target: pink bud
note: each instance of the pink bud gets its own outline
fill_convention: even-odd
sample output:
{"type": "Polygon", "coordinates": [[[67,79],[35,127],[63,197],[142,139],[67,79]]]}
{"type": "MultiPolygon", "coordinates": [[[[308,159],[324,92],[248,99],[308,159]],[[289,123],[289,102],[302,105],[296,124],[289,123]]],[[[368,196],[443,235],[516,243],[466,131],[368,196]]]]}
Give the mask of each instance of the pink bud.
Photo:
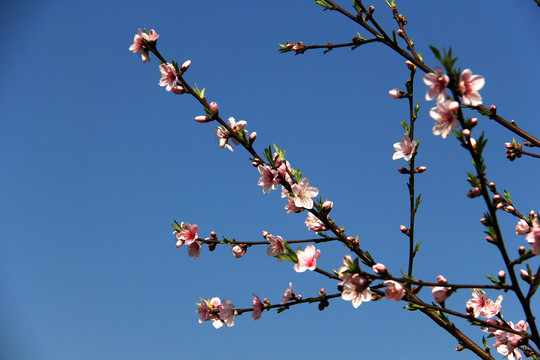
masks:
{"type": "Polygon", "coordinates": [[[405,234],[409,234],[409,229],[405,226],[404,225],[400,225],[400,231],[405,234]]]}
{"type": "Polygon", "coordinates": [[[503,202],[499,202],[498,204],[497,202],[496,209],[500,209],[504,207],[505,205],[505,203],[503,202]]]}
{"type": "Polygon", "coordinates": [[[178,249],[183,245],[183,240],[178,239],[175,246],[177,250],[178,249]]]}
{"type": "Polygon", "coordinates": [[[211,117],[207,116],[197,116],[196,118],[195,116],[195,121],[199,122],[200,123],[204,123],[209,122],[213,120],[211,117]]]}
{"type": "Polygon", "coordinates": [[[218,238],[217,237],[217,235],[215,231],[212,231],[211,233],[211,237],[214,239],[218,238]]]}
{"type": "Polygon", "coordinates": [[[252,145],[257,137],[257,133],[256,132],[252,132],[249,137],[249,145],[252,145]]]}
{"type": "Polygon", "coordinates": [[[422,173],[426,171],[427,169],[427,167],[423,166],[419,166],[418,168],[417,166],[416,173],[422,173]]]}
{"type": "Polygon", "coordinates": [[[501,270],[498,273],[498,277],[501,282],[504,283],[505,281],[506,275],[505,271],[501,270]]]}
{"type": "Polygon", "coordinates": [[[531,282],[530,276],[529,275],[527,271],[523,269],[520,269],[520,275],[522,279],[526,282],[530,284],[531,282]]]}
{"type": "Polygon", "coordinates": [[[478,124],[478,119],[476,118],[472,118],[470,121],[472,126],[474,127],[475,126],[478,124]]]}
{"type": "Polygon", "coordinates": [[[491,190],[494,191],[496,190],[496,184],[492,182],[491,181],[488,185],[491,190]]]}
{"type": "Polygon", "coordinates": [[[191,64],[191,60],[186,60],[188,61],[185,61],[182,65],[180,70],[183,72],[184,72],[189,68],[191,64]]]}
{"type": "Polygon", "coordinates": [[[331,201],[325,201],[322,205],[323,211],[324,209],[327,213],[330,212],[333,207],[333,202],[331,201]]]}
{"type": "Polygon", "coordinates": [[[444,285],[448,283],[447,279],[443,276],[442,275],[438,275],[437,278],[438,283],[444,285]]]}
{"type": "Polygon", "coordinates": [[[398,36],[403,37],[404,37],[404,33],[403,30],[399,29],[397,32],[398,36]]]}
{"type": "Polygon", "coordinates": [[[506,210],[511,213],[515,212],[515,208],[514,207],[509,205],[509,206],[506,207],[506,210]]]}
{"type": "Polygon", "coordinates": [[[266,237],[270,234],[266,231],[262,231],[262,235],[266,240],[266,237]]]}
{"type": "Polygon", "coordinates": [[[526,253],[526,248],[524,246],[520,246],[518,249],[518,252],[520,256],[526,253]]]}
{"type": "Polygon", "coordinates": [[[405,93],[402,91],[396,88],[389,91],[389,96],[393,99],[400,99],[404,97],[405,93]]]}
{"type": "Polygon", "coordinates": [[[485,218],[481,218],[483,219],[480,219],[480,221],[483,225],[487,225],[487,220],[485,218]]]}
{"type": "Polygon", "coordinates": [[[491,105],[490,108],[491,112],[495,114],[496,114],[497,110],[497,107],[495,105],[491,105]]]}
{"type": "Polygon", "coordinates": [[[175,85],[171,89],[172,92],[176,94],[184,94],[186,91],[184,87],[175,85]]]}
{"type": "Polygon", "coordinates": [[[468,191],[466,195],[470,198],[474,198],[479,196],[481,195],[481,191],[478,187],[474,187],[474,188],[468,191]]]}
{"type": "Polygon", "coordinates": [[[497,194],[493,196],[493,202],[497,202],[501,200],[503,198],[499,195],[497,194]]]}
{"type": "Polygon", "coordinates": [[[376,273],[380,275],[386,275],[387,273],[387,269],[384,264],[378,263],[372,266],[372,270],[376,273]]]}
{"type": "Polygon", "coordinates": [[[411,62],[410,61],[406,61],[406,65],[409,70],[414,70],[416,67],[416,65],[415,65],[411,62]]]}
{"type": "Polygon", "coordinates": [[[403,167],[401,167],[397,169],[399,173],[400,172],[402,174],[410,174],[410,171],[407,169],[403,167]]]}
{"type": "Polygon", "coordinates": [[[213,102],[209,104],[209,110],[213,113],[211,114],[218,115],[219,111],[218,112],[218,107],[217,103],[213,102]]]}
{"type": "Polygon", "coordinates": [[[496,244],[496,242],[492,237],[488,236],[484,238],[487,239],[485,240],[493,244],[496,244]]]}
{"type": "Polygon", "coordinates": [[[470,130],[468,129],[464,129],[463,131],[462,129],[462,133],[465,137],[469,137],[470,135],[470,130]]]}
{"type": "Polygon", "coordinates": [[[507,142],[506,141],[505,146],[507,149],[514,149],[515,147],[513,143],[507,142]]]}

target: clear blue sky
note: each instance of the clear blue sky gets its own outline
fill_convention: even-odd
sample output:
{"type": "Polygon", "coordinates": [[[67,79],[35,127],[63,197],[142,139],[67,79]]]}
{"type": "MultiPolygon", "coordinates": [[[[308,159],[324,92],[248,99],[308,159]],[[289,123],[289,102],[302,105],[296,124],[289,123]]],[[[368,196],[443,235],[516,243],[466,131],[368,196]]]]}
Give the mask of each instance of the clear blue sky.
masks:
{"type": "MultiPolygon", "coordinates": [[[[402,86],[409,74],[400,58],[382,46],[370,45],[355,50],[337,50],[325,55],[315,51],[299,56],[278,53],[278,43],[302,40],[305,44],[349,41],[361,29],[337,13],[324,12],[311,1],[48,1],[5,1],[0,6],[3,55],[0,60],[0,357],[4,359],[82,360],[99,359],[318,359],[350,357],[377,359],[474,359],[472,353],[455,354],[456,341],[423,316],[403,310],[404,303],[385,301],[363,304],[357,309],[338,298],[322,313],[313,305],[298,306],[281,314],[266,311],[256,323],[249,315],[238,317],[234,327],[215,330],[210,323],[198,324],[195,303],[201,298],[228,298],[239,308],[250,306],[253,292],[277,304],[290,281],[302,296],[315,296],[321,287],[335,293],[335,283],[311,272],[295,273],[290,263],[281,264],[266,255],[266,248],[250,248],[245,257],[236,260],[227,246],[210,253],[204,247],[199,261],[188,257],[185,248],[175,251],[171,219],[199,224],[202,237],[213,231],[237,240],[260,241],[262,229],[290,240],[313,236],[304,225],[305,215],[287,215],[278,191],[265,196],[256,184],[259,176],[240,147],[234,153],[218,148],[212,124],[197,124],[192,119],[203,112],[191,97],[173,95],[157,85],[160,77],[155,57],[146,65],[128,49],[138,28],[157,29],[160,49],[166,58],[193,62],[185,79],[207,89],[207,99],[219,102],[221,115],[247,121],[249,130],[258,132],[258,151],[272,142],[286,149],[287,158],[320,190],[321,197],[334,201],[333,218],[396,275],[407,264],[407,243],[398,226],[408,222],[406,178],[395,171],[406,162],[392,160],[393,146],[404,134],[399,122],[407,119],[407,103],[389,99],[387,90],[402,86]]],[[[496,104],[501,115],[538,135],[539,31],[540,10],[532,0],[512,3],[501,1],[418,1],[397,3],[409,21],[408,32],[430,66],[437,66],[427,46],[452,47],[459,65],[487,78],[482,93],[485,105],[496,104]]],[[[415,136],[422,141],[416,163],[429,168],[416,182],[424,200],[417,216],[417,239],[423,242],[415,270],[418,277],[431,282],[441,273],[453,282],[486,283],[485,273],[495,275],[502,265],[494,248],[483,241],[482,201],[467,199],[466,171],[473,171],[468,156],[453,137],[444,140],[431,134],[433,123],[427,112],[435,104],[423,102],[415,136]]],[[[486,131],[490,140],[486,154],[489,179],[509,189],[520,211],[539,210],[538,162],[528,158],[511,163],[505,159],[503,143],[513,136],[484,118],[478,128],[486,131]]],[[[327,270],[339,268],[346,249],[335,244],[322,244],[319,266],[327,270]]],[[[526,240],[513,234],[516,219],[501,214],[509,249],[513,256],[526,240]]],[[[502,303],[505,318],[516,322],[524,318],[509,294],[502,303]]],[[[463,311],[470,292],[461,290],[446,303],[450,308],[463,311]]],[[[383,25],[393,23],[384,1],[375,1],[376,13],[383,25]]],[[[474,340],[481,340],[482,331],[457,321],[474,340]]],[[[422,100],[427,88],[417,80],[416,98],[422,100]]],[[[420,294],[430,300],[429,289],[420,294]]]]}

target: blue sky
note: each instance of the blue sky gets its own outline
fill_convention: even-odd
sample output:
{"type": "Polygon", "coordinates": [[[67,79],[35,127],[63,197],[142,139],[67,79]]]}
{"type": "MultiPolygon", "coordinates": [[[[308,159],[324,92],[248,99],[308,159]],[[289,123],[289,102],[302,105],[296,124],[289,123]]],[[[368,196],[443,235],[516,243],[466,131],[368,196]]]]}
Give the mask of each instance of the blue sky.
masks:
{"type": "MultiPolygon", "coordinates": [[[[387,90],[403,86],[408,74],[402,60],[382,46],[370,45],[354,50],[335,50],[325,55],[315,51],[298,56],[278,53],[278,43],[301,41],[307,44],[348,42],[361,28],[336,13],[324,12],[310,1],[164,1],[156,3],[138,1],[3,1],[0,10],[4,31],[0,76],[0,198],[0,357],[8,359],[225,359],[324,358],[333,357],[473,359],[470,353],[455,354],[456,342],[425,317],[402,310],[404,304],[386,301],[364,304],[357,309],[338,298],[322,313],[313,305],[298,306],[283,313],[265,312],[257,323],[249,315],[239,317],[232,328],[215,330],[210,323],[198,324],[195,302],[215,296],[230,299],[238,308],[249,307],[253,292],[277,304],[290,281],[303,297],[314,296],[322,286],[333,294],[336,284],[314,273],[295,273],[290,263],[281,264],[266,255],[265,247],[251,247],[245,257],[236,260],[227,246],[210,253],[204,247],[199,261],[188,257],[185,249],[175,250],[170,222],[174,219],[200,225],[202,237],[212,232],[239,240],[260,242],[262,229],[288,240],[312,237],[304,224],[305,214],[286,214],[278,191],[265,196],[256,184],[259,176],[240,147],[232,153],[218,148],[212,124],[197,124],[192,119],[203,111],[193,98],[170,94],[157,85],[160,77],[157,58],[146,64],[128,50],[138,28],[155,29],[160,35],[158,46],[166,59],[193,60],[185,79],[206,88],[207,99],[219,103],[221,115],[247,121],[249,130],[258,132],[256,143],[259,152],[271,142],[283,147],[292,166],[299,167],[323,198],[334,201],[333,218],[395,274],[407,266],[407,243],[398,226],[408,222],[406,178],[395,171],[406,162],[392,160],[393,146],[404,134],[399,122],[407,119],[407,104],[389,99],[387,90]]],[[[532,0],[511,4],[501,1],[456,2],[423,0],[398,4],[410,23],[407,30],[430,67],[437,65],[427,46],[452,47],[459,65],[487,78],[482,94],[485,105],[497,104],[500,114],[539,136],[536,112],[540,76],[535,59],[539,58],[538,8],[532,0]]],[[[480,220],[484,209],[480,200],[467,199],[466,171],[472,171],[469,158],[454,138],[433,137],[429,110],[434,104],[423,101],[415,134],[422,141],[416,163],[429,169],[416,180],[424,199],[417,217],[417,240],[423,242],[414,270],[418,277],[431,282],[441,273],[454,283],[486,283],[485,273],[495,275],[503,266],[494,248],[485,242],[480,220]]],[[[489,179],[510,191],[520,211],[538,210],[538,164],[532,158],[506,161],[503,143],[512,139],[512,135],[485,118],[472,135],[484,129],[490,140],[485,154],[489,179]]],[[[327,270],[339,268],[346,249],[335,244],[322,244],[319,266],[327,270]]],[[[514,234],[515,217],[500,215],[511,255],[526,242],[514,234]]],[[[523,316],[508,293],[503,302],[504,318],[518,322],[523,316]]],[[[470,291],[458,291],[446,304],[451,308],[463,312],[470,291]]],[[[394,25],[383,1],[376,1],[376,13],[382,25],[394,25]]],[[[482,332],[457,320],[473,340],[481,340],[482,332]]],[[[423,100],[426,88],[417,78],[416,99],[423,100]]],[[[431,296],[426,288],[421,294],[427,300],[431,296]]]]}

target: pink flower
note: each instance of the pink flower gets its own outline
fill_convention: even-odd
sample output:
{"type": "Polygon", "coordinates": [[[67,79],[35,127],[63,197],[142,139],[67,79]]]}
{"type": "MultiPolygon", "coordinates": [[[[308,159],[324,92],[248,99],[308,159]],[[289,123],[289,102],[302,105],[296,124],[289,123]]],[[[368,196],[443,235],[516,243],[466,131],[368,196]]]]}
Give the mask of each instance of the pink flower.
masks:
{"type": "Polygon", "coordinates": [[[307,209],[313,209],[313,198],[317,196],[319,192],[317,188],[309,187],[309,180],[306,178],[302,178],[300,182],[292,185],[292,190],[295,196],[294,198],[295,206],[300,207],[307,209]]]}
{"type": "MultiPolygon", "coordinates": [[[[269,234],[265,237],[267,241],[269,241],[270,245],[267,250],[267,255],[270,256],[274,257],[278,255],[282,254],[286,252],[286,248],[285,247],[284,242],[281,236],[277,236],[277,238],[270,234],[269,234]]],[[[280,262],[284,261],[283,260],[283,259],[276,258],[280,262]]]]}
{"type": "MultiPolygon", "coordinates": [[[[511,360],[518,359],[522,359],[521,353],[516,350],[522,337],[518,334],[507,332],[503,330],[498,329],[493,332],[493,334],[497,340],[494,345],[499,353],[511,360]]],[[[511,328],[523,332],[527,332],[529,328],[529,324],[522,320],[514,326],[513,322],[508,322],[511,328]]]]}
{"type": "Polygon", "coordinates": [[[182,222],[181,225],[182,230],[181,232],[176,234],[177,239],[182,240],[184,240],[186,245],[190,245],[198,239],[198,233],[199,229],[198,225],[195,224],[191,225],[188,223],[182,222]]]}
{"type": "Polygon", "coordinates": [[[194,257],[196,261],[200,257],[201,245],[197,242],[193,242],[192,244],[188,246],[188,254],[190,257],[194,257]]]}
{"type": "Polygon", "coordinates": [[[200,316],[199,323],[210,320],[217,320],[218,318],[216,314],[222,309],[221,300],[215,297],[210,300],[205,300],[201,298],[201,304],[197,304],[199,305],[197,312],[200,316]]]}
{"type": "Polygon", "coordinates": [[[162,75],[159,85],[163,87],[165,86],[167,91],[171,91],[174,86],[176,86],[178,79],[175,67],[171,64],[168,63],[164,64],[160,64],[159,69],[162,75]]]}
{"type": "Polygon", "coordinates": [[[326,231],[327,229],[323,222],[316,217],[316,216],[311,213],[308,213],[308,215],[305,221],[305,223],[309,230],[317,232],[322,231],[326,231]]]}
{"type": "Polygon", "coordinates": [[[252,294],[254,297],[252,301],[253,310],[252,315],[253,319],[256,320],[260,319],[264,306],[260,299],[256,294],[252,294]]]}
{"type": "MultiPolygon", "coordinates": [[[[285,208],[287,211],[287,213],[299,213],[303,211],[304,209],[300,207],[297,207],[294,202],[294,198],[290,196],[287,196],[288,202],[288,203],[285,207],[285,208]]],[[[286,191],[285,188],[284,190],[286,191]]]]}
{"type": "Polygon", "coordinates": [[[530,228],[528,224],[525,220],[521,219],[517,224],[515,228],[516,234],[521,235],[525,235],[530,232],[530,228]]]}
{"type": "Polygon", "coordinates": [[[362,302],[366,302],[371,300],[372,293],[369,287],[369,280],[359,274],[355,274],[347,280],[345,280],[343,284],[345,288],[342,293],[342,299],[349,301],[352,301],[352,305],[356,308],[358,308],[362,302]]]}
{"type": "Polygon", "coordinates": [[[259,165],[258,170],[261,176],[257,184],[258,185],[263,187],[263,193],[268,194],[270,190],[276,190],[279,184],[279,180],[277,171],[272,169],[271,167],[265,164],[266,165],[259,165]]]}
{"type": "Polygon", "coordinates": [[[461,79],[459,85],[459,89],[462,97],[463,103],[473,106],[476,106],[482,104],[482,99],[478,91],[484,86],[485,82],[484,76],[476,75],[473,76],[470,69],[466,69],[462,72],[461,79]]]}
{"type": "Polygon", "coordinates": [[[289,288],[286,289],[283,295],[283,299],[281,303],[282,305],[290,301],[297,299],[297,297],[294,292],[292,284],[292,282],[289,283],[289,288]]]}
{"type": "Polygon", "coordinates": [[[230,327],[234,325],[234,319],[238,314],[234,306],[230,300],[224,299],[223,301],[222,308],[219,312],[219,318],[221,322],[221,324],[216,324],[216,322],[213,324],[215,328],[219,328],[220,327],[224,324],[228,327],[230,327]]]}
{"type": "Polygon", "coordinates": [[[453,112],[459,108],[459,103],[455,101],[447,100],[445,101],[437,102],[437,107],[432,108],[430,111],[430,116],[437,121],[433,129],[433,135],[441,135],[444,139],[449,135],[453,128],[457,127],[459,124],[453,112]]]}
{"type": "Polygon", "coordinates": [[[442,303],[447,299],[449,298],[451,294],[450,292],[450,288],[446,287],[442,287],[438,286],[439,287],[431,287],[434,298],[437,303],[442,303]]]}
{"type": "Polygon", "coordinates": [[[449,82],[449,76],[445,75],[440,67],[436,67],[435,72],[429,73],[423,76],[423,80],[426,85],[430,87],[426,94],[425,99],[429,101],[436,99],[438,103],[440,101],[444,101],[446,96],[446,87],[449,82]]]}
{"type": "MultiPolygon", "coordinates": [[[[239,131],[241,134],[242,130],[247,138],[248,134],[247,130],[245,130],[246,125],[247,127],[247,122],[242,120],[237,122],[235,120],[233,117],[229,117],[228,121],[230,126],[232,130],[238,133],[239,131]]],[[[240,144],[239,143],[235,138],[231,138],[231,141],[236,145],[240,144]]]]}
{"type": "Polygon", "coordinates": [[[500,312],[501,308],[502,294],[497,298],[496,302],[486,298],[484,291],[480,289],[473,289],[473,298],[467,301],[466,306],[473,309],[475,317],[482,316],[480,317],[491,318],[500,312]]]}
{"type": "Polygon", "coordinates": [[[538,216],[534,218],[532,231],[527,235],[526,239],[531,246],[532,246],[531,249],[534,254],[539,255],[540,253],[540,224],[538,218],[538,216]]]}
{"type": "Polygon", "coordinates": [[[138,29],[138,34],[135,34],[133,44],[128,49],[134,53],[140,53],[143,62],[147,62],[151,60],[148,49],[144,43],[144,40],[151,42],[155,42],[159,36],[153,29],[147,34],[138,29]]]}
{"type": "Polygon", "coordinates": [[[320,250],[316,250],[314,246],[311,244],[306,247],[304,251],[298,250],[296,254],[298,259],[298,261],[294,267],[295,272],[303,272],[307,270],[312,271],[316,269],[316,262],[319,258],[321,254],[320,250]]]}
{"type": "Polygon", "coordinates": [[[245,246],[237,244],[235,245],[231,244],[232,252],[233,250],[233,255],[237,258],[241,258],[245,253],[247,249],[245,246]]]}
{"type": "Polygon", "coordinates": [[[405,161],[409,161],[412,157],[416,146],[416,141],[411,141],[409,134],[405,133],[400,143],[396,143],[393,145],[396,152],[393,155],[393,160],[404,158],[405,161]]]}
{"type": "Polygon", "coordinates": [[[385,291],[385,297],[391,300],[400,301],[403,297],[405,295],[405,291],[402,285],[399,283],[395,281],[391,280],[386,280],[383,284],[387,287],[385,291]]]}
{"type": "Polygon", "coordinates": [[[222,149],[226,147],[227,148],[231,151],[234,151],[232,147],[228,142],[230,135],[228,131],[222,127],[221,126],[219,127],[215,127],[216,137],[218,138],[219,144],[219,145],[222,149]]]}

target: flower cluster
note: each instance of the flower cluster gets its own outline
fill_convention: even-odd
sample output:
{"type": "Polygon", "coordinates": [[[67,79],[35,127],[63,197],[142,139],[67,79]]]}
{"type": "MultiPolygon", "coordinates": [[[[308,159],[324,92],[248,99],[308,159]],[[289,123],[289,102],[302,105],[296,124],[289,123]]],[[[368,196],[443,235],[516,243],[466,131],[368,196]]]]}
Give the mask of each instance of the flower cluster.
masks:
{"type": "Polygon", "coordinates": [[[148,47],[147,47],[146,43],[151,42],[156,42],[159,36],[153,29],[147,34],[146,32],[142,32],[141,29],[138,29],[138,33],[134,35],[133,44],[130,46],[129,51],[133,51],[133,53],[137,53],[141,54],[142,61],[147,62],[151,60],[149,53],[148,47]]]}
{"type": "MultiPolygon", "coordinates": [[[[516,360],[521,360],[522,356],[519,350],[517,350],[521,340],[522,340],[522,336],[514,333],[505,331],[500,329],[490,328],[486,328],[485,332],[493,333],[493,334],[496,339],[494,345],[499,353],[511,360],[518,359],[516,360]]],[[[508,322],[508,326],[512,329],[522,332],[527,332],[529,328],[528,323],[522,320],[518,322],[515,326],[512,322],[508,322]]],[[[498,325],[503,325],[502,321],[492,319],[491,322],[498,325]]]]}
{"type": "Polygon", "coordinates": [[[500,304],[503,298],[502,294],[497,298],[496,302],[486,298],[485,292],[480,289],[473,289],[472,299],[468,300],[466,304],[468,311],[472,311],[475,317],[479,317],[492,318],[500,312],[501,308],[500,304]]]}
{"type": "Polygon", "coordinates": [[[228,327],[234,326],[234,318],[239,314],[230,300],[224,299],[222,304],[221,299],[215,297],[210,300],[205,300],[201,298],[201,303],[196,305],[200,306],[199,307],[196,312],[200,315],[199,322],[200,323],[211,320],[213,321],[213,325],[216,329],[221,328],[224,324],[228,327]]]}
{"type": "MultiPolygon", "coordinates": [[[[436,100],[437,106],[430,110],[430,115],[436,122],[433,131],[433,135],[440,135],[445,139],[453,129],[459,125],[454,113],[459,107],[459,102],[446,99],[446,89],[450,80],[440,67],[436,67],[434,72],[427,74],[423,76],[424,83],[429,87],[425,97],[427,101],[436,100]]],[[[478,92],[484,85],[485,81],[483,77],[479,75],[472,75],[471,69],[467,69],[462,72],[458,87],[463,103],[468,105],[475,106],[483,104],[481,97],[478,92]]]]}
{"type": "MultiPolygon", "coordinates": [[[[241,144],[236,138],[231,135],[228,130],[221,126],[219,127],[215,127],[216,136],[219,142],[219,146],[222,148],[227,148],[231,151],[234,151],[232,147],[229,143],[229,139],[235,145],[241,144]]],[[[234,118],[230,117],[228,120],[231,129],[238,134],[242,133],[246,136],[248,136],[248,132],[244,129],[247,125],[247,121],[242,121],[236,122],[234,118]]]]}

